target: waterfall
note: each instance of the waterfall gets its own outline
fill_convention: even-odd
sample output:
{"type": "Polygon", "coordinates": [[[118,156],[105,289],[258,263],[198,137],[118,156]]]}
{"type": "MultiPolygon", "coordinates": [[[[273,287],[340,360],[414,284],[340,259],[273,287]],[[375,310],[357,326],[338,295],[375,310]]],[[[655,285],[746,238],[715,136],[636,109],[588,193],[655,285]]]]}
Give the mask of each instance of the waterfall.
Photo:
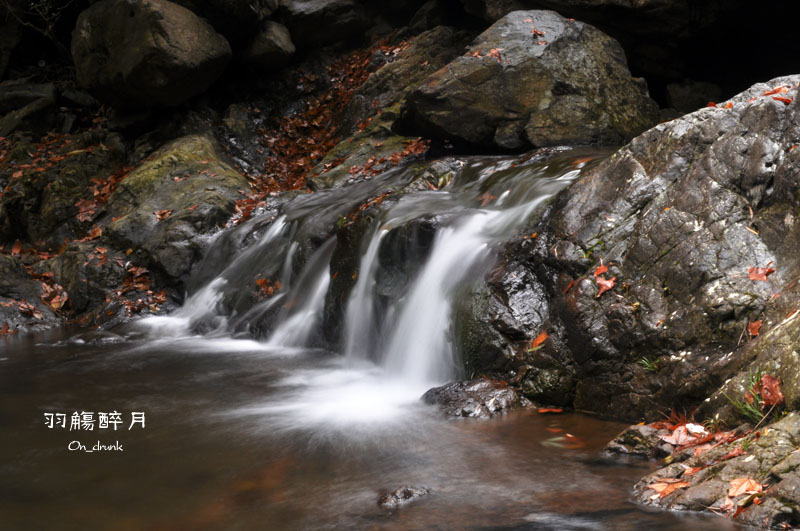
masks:
{"type": "Polygon", "coordinates": [[[349,298],[345,315],[345,356],[349,361],[368,359],[370,351],[376,346],[375,340],[378,332],[375,320],[375,304],[373,294],[375,289],[377,264],[376,260],[381,241],[387,230],[381,228],[372,235],[367,251],[361,261],[357,282],[349,298]]]}
{"type": "Polygon", "coordinates": [[[295,285],[285,297],[284,307],[287,311],[267,341],[268,346],[281,347],[302,347],[306,345],[309,338],[315,330],[322,315],[326,294],[330,280],[329,267],[330,259],[335,247],[335,239],[331,238],[324,244],[317,251],[302,272],[295,285]]]}

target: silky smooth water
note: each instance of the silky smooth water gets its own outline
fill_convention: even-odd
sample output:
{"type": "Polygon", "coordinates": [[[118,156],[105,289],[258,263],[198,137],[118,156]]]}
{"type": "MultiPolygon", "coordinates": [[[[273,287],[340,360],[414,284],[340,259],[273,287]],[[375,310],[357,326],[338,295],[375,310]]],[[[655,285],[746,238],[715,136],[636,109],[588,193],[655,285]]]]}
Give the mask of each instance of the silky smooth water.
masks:
{"type": "Polygon", "coordinates": [[[575,414],[546,416],[528,410],[488,421],[443,419],[406,388],[388,390],[376,365],[355,366],[324,351],[270,348],[250,340],[191,338],[146,339],[131,330],[122,334],[95,334],[58,342],[53,338],[0,340],[0,423],[0,529],[152,530],[207,529],[731,529],[726,519],[643,511],[630,501],[630,489],[636,480],[656,466],[652,463],[604,458],[600,450],[624,425],[575,414]],[[116,411],[126,415],[133,410],[146,412],[146,428],[82,431],[45,427],[45,412],[116,411]],[[378,508],[378,497],[405,484],[431,488],[430,495],[394,512],[378,508]],[[124,451],[89,452],[67,450],[75,439],[86,444],[120,442],[124,451]]]}
{"type": "Polygon", "coordinates": [[[577,177],[587,164],[586,152],[575,151],[538,162],[512,156],[461,160],[450,184],[437,191],[417,191],[387,202],[376,214],[354,259],[358,264],[338,328],[340,352],[308,348],[319,344],[330,286],[339,271],[334,259],[337,241],[329,229],[370,198],[413,182],[414,173],[400,169],[351,186],[296,197],[280,211],[260,213],[249,221],[214,238],[184,306],[171,315],[145,318],[107,332],[55,332],[49,335],[0,337],[0,529],[155,530],[182,529],[725,529],[727,520],[648,512],[630,503],[630,487],[656,464],[603,457],[600,449],[625,425],[574,414],[543,416],[530,409],[487,421],[446,419],[419,399],[428,388],[459,377],[458,345],[453,336],[453,305],[483,279],[505,241],[519,236],[548,198],[577,177]],[[118,429],[47,427],[46,414],[119,412],[124,422],[118,429]],[[431,494],[397,511],[379,508],[379,495],[406,485],[429,488],[431,494]],[[413,231],[425,224],[435,232],[418,254],[390,247],[394,229],[413,231]],[[259,278],[281,279],[281,292],[267,299],[252,296],[259,278]],[[414,273],[387,299],[387,267],[414,273]],[[145,413],[146,426],[130,425],[132,412],[145,413]],[[88,452],[97,443],[114,449],[88,452]]]}

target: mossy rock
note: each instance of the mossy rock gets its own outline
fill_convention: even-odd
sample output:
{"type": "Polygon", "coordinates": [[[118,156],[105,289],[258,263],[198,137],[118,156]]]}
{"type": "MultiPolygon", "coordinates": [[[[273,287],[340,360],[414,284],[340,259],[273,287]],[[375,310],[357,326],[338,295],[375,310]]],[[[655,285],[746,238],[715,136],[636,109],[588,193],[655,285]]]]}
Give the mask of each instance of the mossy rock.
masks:
{"type": "Polygon", "coordinates": [[[203,135],[190,135],[173,141],[160,149],[134,170],[120,183],[110,199],[106,211],[112,220],[106,231],[114,245],[121,249],[130,248],[140,253],[152,267],[174,280],[183,278],[200,255],[202,249],[197,237],[222,227],[233,213],[236,200],[243,197],[242,192],[250,189],[247,180],[221,159],[218,148],[210,137],[203,135]]]}

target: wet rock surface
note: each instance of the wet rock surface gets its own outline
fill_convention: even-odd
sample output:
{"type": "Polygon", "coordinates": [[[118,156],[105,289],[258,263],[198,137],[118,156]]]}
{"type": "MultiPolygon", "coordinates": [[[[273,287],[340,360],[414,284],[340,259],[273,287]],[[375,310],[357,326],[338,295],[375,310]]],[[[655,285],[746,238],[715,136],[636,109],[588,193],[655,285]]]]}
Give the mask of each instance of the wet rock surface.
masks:
{"type": "MultiPolygon", "coordinates": [[[[794,215],[798,174],[796,106],[765,93],[779,87],[792,99],[799,79],[795,75],[759,84],[716,108],[708,108],[652,128],[585,175],[552,202],[542,224],[531,229],[538,237],[520,241],[508,250],[506,268],[510,273],[522,265],[547,294],[551,313],[545,322],[553,340],[545,343],[539,355],[553,355],[559,367],[575,367],[572,401],[577,408],[628,418],[653,414],[666,404],[676,407],[697,405],[755,358],[759,341],[769,342],[769,325],[776,338],[793,337],[794,327],[778,326],[793,309],[797,296],[792,280],[799,262],[792,251],[797,233],[794,215]],[[763,320],[762,336],[751,342],[742,333],[749,321],[763,320]],[[775,268],[768,277],[751,279],[754,268],[775,268]],[[614,278],[614,287],[601,295],[600,284],[614,278]]],[[[494,308],[512,312],[516,304],[507,303],[514,289],[494,284],[494,308]]],[[[789,382],[796,379],[786,370],[779,374],[789,382]]],[[[791,356],[786,338],[780,353],[791,356]]],[[[527,331],[531,340],[538,330],[527,331]]]]}
{"type": "Polygon", "coordinates": [[[410,95],[405,109],[407,119],[427,135],[457,140],[472,145],[510,149],[569,144],[619,144],[630,139],[655,123],[658,117],[657,105],[648,97],[646,85],[632,78],[626,64],[624,52],[614,40],[588,24],[567,19],[552,11],[516,11],[505,16],[476,38],[463,55],[429,77],[410,95]]]}
{"type": "Polygon", "coordinates": [[[430,494],[430,490],[425,487],[407,486],[403,486],[389,493],[381,495],[378,501],[378,505],[383,509],[392,510],[400,508],[430,494]]]}
{"type": "Polygon", "coordinates": [[[443,413],[450,417],[488,418],[506,413],[529,404],[525,399],[520,397],[516,391],[503,382],[483,378],[474,380],[453,383],[428,390],[421,399],[426,403],[438,406],[443,413]]]}
{"type": "Polygon", "coordinates": [[[795,527],[800,524],[800,491],[797,487],[800,478],[798,474],[800,438],[800,417],[795,411],[775,422],[732,442],[717,445],[695,456],[669,465],[643,478],[633,489],[639,503],[667,509],[700,511],[709,510],[732,517],[736,522],[761,528],[795,527]],[[659,490],[663,484],[679,484],[671,491],[659,490]]]}
{"type": "Polygon", "coordinates": [[[123,108],[134,108],[175,105],[205,91],[221,74],[231,57],[231,49],[226,39],[220,35],[205,21],[184,7],[165,0],[143,1],[103,0],[94,4],[79,16],[73,35],[71,49],[78,82],[102,100],[123,108]]]}

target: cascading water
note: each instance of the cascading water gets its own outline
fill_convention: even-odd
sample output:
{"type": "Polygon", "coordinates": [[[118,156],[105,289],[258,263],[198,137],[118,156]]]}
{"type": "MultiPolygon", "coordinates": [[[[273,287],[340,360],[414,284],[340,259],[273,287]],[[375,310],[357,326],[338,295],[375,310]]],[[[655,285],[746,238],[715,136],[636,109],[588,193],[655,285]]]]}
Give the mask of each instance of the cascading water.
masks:
{"type": "MultiPolygon", "coordinates": [[[[363,232],[362,253],[335,329],[345,356],[329,358],[316,369],[295,372],[283,381],[288,390],[282,401],[246,409],[242,414],[266,414],[283,418],[290,425],[333,425],[395,420],[429,388],[458,377],[459,363],[452,316],[455,301],[482,280],[494,262],[495,250],[529,222],[536,208],[579,174],[580,167],[565,157],[557,164],[520,161],[507,156],[462,164],[444,190],[408,192],[386,202],[363,232]],[[408,238],[422,227],[436,233],[410,245],[408,238]],[[414,247],[414,252],[395,248],[398,244],[414,247]]],[[[169,317],[150,319],[149,326],[168,327],[184,332],[196,330],[199,322],[214,333],[261,335],[263,348],[276,353],[303,352],[303,348],[320,342],[322,318],[335,291],[333,281],[340,273],[338,264],[331,262],[339,242],[329,234],[332,226],[384,189],[407,187],[417,176],[410,171],[399,171],[346,187],[300,196],[281,208],[291,215],[279,217],[265,229],[268,218],[257,218],[244,223],[219,247],[229,251],[232,242],[245,247],[209,282],[188,299],[184,307],[169,317]],[[263,301],[245,297],[259,277],[280,279],[282,289],[263,301]],[[297,260],[304,266],[292,274],[297,260]]]]}

